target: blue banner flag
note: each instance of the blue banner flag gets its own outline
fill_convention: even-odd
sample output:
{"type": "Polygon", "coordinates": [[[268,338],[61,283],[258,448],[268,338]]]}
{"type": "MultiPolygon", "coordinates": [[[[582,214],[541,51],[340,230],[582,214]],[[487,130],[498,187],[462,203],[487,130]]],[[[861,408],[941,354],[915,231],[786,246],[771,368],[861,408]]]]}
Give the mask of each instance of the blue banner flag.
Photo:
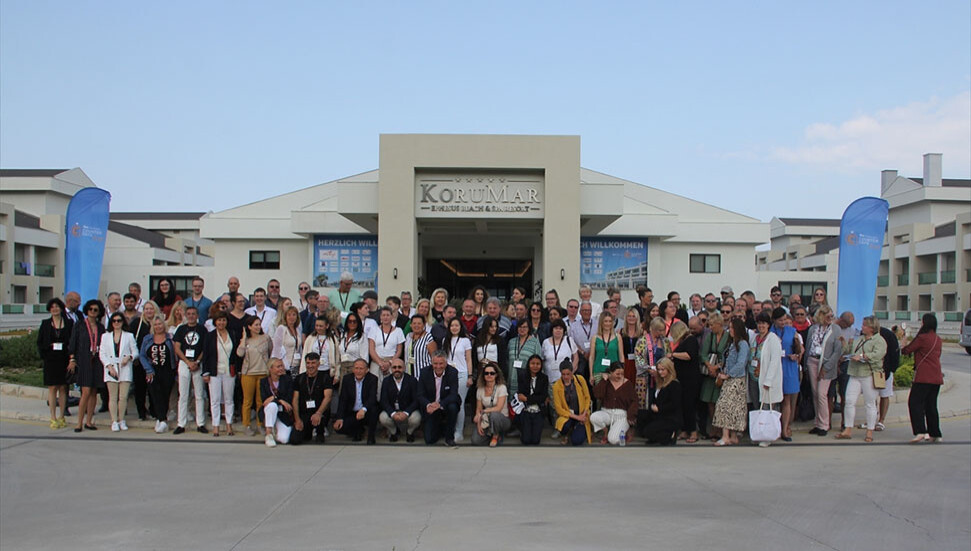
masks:
{"type": "Polygon", "coordinates": [[[844,212],[841,222],[840,231],[837,316],[846,311],[852,312],[855,318],[854,328],[860,329],[863,317],[873,315],[879,265],[887,226],[889,205],[887,201],[876,197],[863,197],[850,204],[844,212]]]}
{"type": "Polygon", "coordinates": [[[110,195],[107,191],[93,187],[81,189],[71,200],[66,213],[65,278],[65,293],[72,291],[79,293],[83,302],[98,297],[109,218],[110,195]]]}

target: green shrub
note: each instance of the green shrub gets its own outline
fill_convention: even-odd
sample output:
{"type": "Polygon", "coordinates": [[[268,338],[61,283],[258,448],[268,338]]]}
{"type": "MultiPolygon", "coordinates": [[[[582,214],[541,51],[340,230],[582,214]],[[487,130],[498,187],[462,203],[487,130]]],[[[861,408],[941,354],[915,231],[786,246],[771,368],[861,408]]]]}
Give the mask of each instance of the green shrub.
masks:
{"type": "Polygon", "coordinates": [[[38,354],[37,347],[37,335],[33,333],[29,333],[25,335],[0,340],[0,367],[19,368],[39,368],[41,365],[41,360],[38,354]]]}
{"type": "Polygon", "coordinates": [[[909,388],[912,386],[914,375],[914,361],[913,357],[901,357],[900,365],[894,374],[894,384],[895,388],[909,388]]]}

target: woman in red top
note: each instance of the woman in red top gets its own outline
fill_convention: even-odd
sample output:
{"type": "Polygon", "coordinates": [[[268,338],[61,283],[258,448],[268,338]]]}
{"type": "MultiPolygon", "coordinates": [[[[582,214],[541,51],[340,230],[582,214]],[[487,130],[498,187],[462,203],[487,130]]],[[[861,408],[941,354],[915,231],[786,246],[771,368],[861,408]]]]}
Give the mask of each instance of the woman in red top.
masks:
{"type": "Polygon", "coordinates": [[[914,378],[908,401],[912,429],[915,436],[910,443],[938,442],[942,440],[937,402],[939,393],[943,380],[940,358],[942,350],[942,341],[936,334],[937,320],[934,314],[928,313],[922,317],[922,325],[913,341],[901,349],[901,355],[914,355],[914,378]]]}

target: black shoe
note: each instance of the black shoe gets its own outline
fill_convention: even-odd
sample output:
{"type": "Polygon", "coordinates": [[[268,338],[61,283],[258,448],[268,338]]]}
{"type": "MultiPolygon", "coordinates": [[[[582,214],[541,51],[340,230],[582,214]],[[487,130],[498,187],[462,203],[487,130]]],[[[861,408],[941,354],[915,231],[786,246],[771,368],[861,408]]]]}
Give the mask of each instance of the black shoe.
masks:
{"type": "Polygon", "coordinates": [[[75,433],[81,433],[83,429],[80,427],[76,427],[73,429],[75,433]]]}
{"type": "Polygon", "coordinates": [[[174,429],[173,434],[177,435],[182,434],[185,432],[185,428],[180,426],[179,426],[174,429]]]}
{"type": "Polygon", "coordinates": [[[107,405],[102,405],[100,409],[96,411],[99,413],[104,413],[109,412],[107,405]]]}
{"type": "Polygon", "coordinates": [[[398,435],[395,433],[396,434],[391,434],[389,437],[389,441],[392,442],[397,442],[399,439],[398,435]]]}
{"type": "Polygon", "coordinates": [[[360,442],[362,439],[361,435],[359,434],[352,436],[352,441],[355,442],[360,442]]]}
{"type": "Polygon", "coordinates": [[[818,433],[820,429],[815,427],[809,431],[809,434],[818,434],[818,433]]]}
{"type": "Polygon", "coordinates": [[[201,433],[205,434],[209,432],[209,430],[204,426],[199,426],[197,429],[198,432],[201,433]]]}
{"type": "Polygon", "coordinates": [[[783,436],[782,435],[781,440],[782,440],[786,442],[792,442],[792,438],[791,437],[783,436]]]}
{"type": "Polygon", "coordinates": [[[820,429],[816,434],[818,436],[822,437],[827,436],[828,432],[828,431],[820,429]]]}
{"type": "Polygon", "coordinates": [[[89,430],[97,430],[97,427],[93,425],[88,425],[86,424],[82,426],[84,426],[84,429],[89,430]]]}
{"type": "Polygon", "coordinates": [[[411,434],[407,434],[406,439],[406,440],[408,443],[412,443],[416,440],[415,439],[414,435],[411,434]]]}
{"type": "Polygon", "coordinates": [[[456,444],[453,438],[446,438],[445,441],[445,445],[449,447],[454,447],[457,445],[456,444]]]}
{"type": "Polygon", "coordinates": [[[64,411],[64,415],[65,417],[70,416],[72,416],[72,414],[69,409],[66,408],[64,411]]]}

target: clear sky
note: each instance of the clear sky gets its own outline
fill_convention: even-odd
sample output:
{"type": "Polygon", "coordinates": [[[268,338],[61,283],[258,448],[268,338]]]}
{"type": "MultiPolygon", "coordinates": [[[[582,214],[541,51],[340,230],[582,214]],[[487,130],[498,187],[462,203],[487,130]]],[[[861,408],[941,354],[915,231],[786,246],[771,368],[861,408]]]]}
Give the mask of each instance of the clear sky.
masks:
{"type": "Polygon", "coordinates": [[[903,175],[921,176],[922,153],[943,152],[944,177],[971,177],[971,2],[520,2],[140,2],[3,0],[0,4],[0,164],[5,168],[81,168],[101,187],[112,192],[112,211],[217,211],[376,168],[380,133],[580,134],[583,166],[734,210],[767,221],[773,216],[838,217],[853,198],[879,194],[880,169],[899,169],[903,175]]]}

